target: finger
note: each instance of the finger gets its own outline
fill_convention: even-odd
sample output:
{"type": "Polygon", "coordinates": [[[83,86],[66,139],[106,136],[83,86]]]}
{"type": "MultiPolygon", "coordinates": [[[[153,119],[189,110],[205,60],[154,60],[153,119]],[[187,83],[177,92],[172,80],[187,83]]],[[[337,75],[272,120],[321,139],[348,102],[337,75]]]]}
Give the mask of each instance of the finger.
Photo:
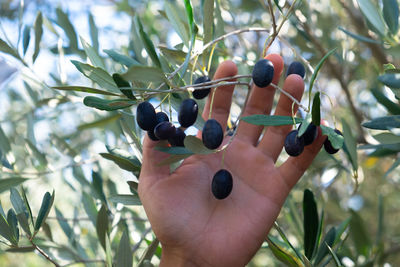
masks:
{"type": "MultiPolygon", "coordinates": [[[[271,110],[273,104],[273,100],[275,92],[275,88],[271,86],[261,88],[254,85],[249,98],[247,104],[244,108],[243,116],[247,116],[255,114],[269,114],[271,110]]],[[[237,137],[254,145],[258,142],[259,137],[264,127],[262,126],[253,125],[243,121],[241,121],[238,127],[237,137]]],[[[271,61],[274,66],[274,75],[272,83],[276,85],[279,81],[283,68],[283,60],[280,55],[276,54],[269,54],[265,58],[271,61]]]]}
{"type": "MultiPolygon", "coordinates": [[[[233,92],[235,85],[219,86],[218,88],[212,90],[209,96],[203,112],[203,116],[204,120],[208,120],[212,95],[214,92],[214,96],[211,117],[217,120],[221,125],[223,130],[227,129],[226,128],[227,121],[230,111],[231,104],[233,92]]],[[[223,61],[219,66],[214,76],[213,80],[220,79],[226,77],[235,76],[238,71],[236,64],[232,61],[223,61]]]]}
{"type": "MultiPolygon", "coordinates": [[[[259,149],[268,156],[270,156],[275,163],[283,147],[286,136],[291,130],[293,126],[291,125],[287,125],[283,126],[274,126],[268,127],[263,137],[258,146],[259,149]]],[[[304,89],[304,84],[303,80],[300,76],[296,74],[292,74],[287,77],[285,81],[283,86],[283,90],[287,92],[299,101],[303,95],[304,89]]],[[[274,115],[288,116],[292,116],[292,100],[284,94],[281,94],[274,115]]],[[[297,104],[294,107],[294,114],[297,110],[297,104]]]]}
{"type": "Polygon", "coordinates": [[[163,177],[167,176],[169,173],[169,165],[160,165],[161,162],[172,155],[156,150],[155,147],[162,144],[159,142],[152,141],[146,134],[143,143],[143,162],[140,174],[140,183],[144,183],[146,185],[150,185],[163,177]]]}
{"type": "Polygon", "coordinates": [[[301,155],[297,157],[289,157],[278,169],[282,177],[289,188],[292,188],[297,182],[311,164],[314,159],[320,150],[327,136],[323,136],[320,128],[318,126],[318,136],[316,140],[310,145],[305,147],[305,148],[301,155]]]}

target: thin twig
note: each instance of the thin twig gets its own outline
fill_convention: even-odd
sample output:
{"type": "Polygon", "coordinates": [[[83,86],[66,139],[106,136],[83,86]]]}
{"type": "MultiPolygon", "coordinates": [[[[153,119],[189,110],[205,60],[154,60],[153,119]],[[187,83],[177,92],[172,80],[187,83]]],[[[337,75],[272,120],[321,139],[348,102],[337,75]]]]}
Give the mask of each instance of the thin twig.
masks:
{"type": "Polygon", "coordinates": [[[289,98],[301,108],[308,113],[309,111],[309,109],[303,105],[295,98],[287,92],[282,89],[278,86],[274,84],[271,83],[270,85],[276,89],[278,89],[278,90],[289,98]]]}
{"type": "Polygon", "coordinates": [[[53,266],[60,267],[62,266],[60,265],[52,259],[51,259],[49,255],[47,254],[32,241],[34,240],[30,240],[30,242],[35,249],[36,250],[42,255],[49,261],[55,265],[53,266]]]}

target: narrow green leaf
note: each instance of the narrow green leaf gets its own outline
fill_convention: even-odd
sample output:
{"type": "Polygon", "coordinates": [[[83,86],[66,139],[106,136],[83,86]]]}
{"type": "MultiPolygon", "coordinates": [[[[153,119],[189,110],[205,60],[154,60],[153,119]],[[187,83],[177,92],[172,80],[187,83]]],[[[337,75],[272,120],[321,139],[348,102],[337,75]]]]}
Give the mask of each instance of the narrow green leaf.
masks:
{"type": "Polygon", "coordinates": [[[310,190],[306,189],[304,192],[303,202],[304,226],[304,244],[305,256],[310,260],[311,260],[314,250],[316,246],[318,230],[319,220],[318,216],[317,205],[314,198],[314,194],[310,190]]]}
{"type": "Polygon", "coordinates": [[[271,237],[267,237],[266,242],[267,240],[268,245],[275,257],[288,266],[294,267],[298,267],[303,266],[303,265],[299,259],[298,259],[286,249],[281,246],[277,243],[272,241],[271,237]]]}
{"type": "Polygon", "coordinates": [[[320,70],[325,62],[329,57],[331,55],[335,52],[337,48],[333,48],[335,49],[330,50],[320,61],[317,65],[312,76],[310,80],[309,88],[310,100],[311,102],[311,95],[312,89],[318,74],[320,70]]]}
{"type": "Polygon", "coordinates": [[[22,40],[23,46],[23,55],[25,55],[28,47],[29,46],[30,38],[30,28],[31,30],[30,26],[25,25],[23,32],[23,36],[22,40]]]}
{"type": "Polygon", "coordinates": [[[95,108],[100,110],[111,111],[122,109],[129,107],[137,103],[136,102],[136,101],[125,99],[119,99],[107,100],[105,99],[92,96],[86,96],[83,101],[84,105],[95,108]]]}
{"type": "Polygon", "coordinates": [[[298,137],[301,137],[306,131],[308,127],[312,121],[312,114],[308,113],[305,118],[302,122],[298,132],[298,137]]]}
{"type": "Polygon", "coordinates": [[[66,154],[71,157],[73,158],[78,155],[77,151],[70,146],[64,139],[54,134],[51,134],[50,137],[52,143],[61,153],[66,154]]]}
{"type": "Polygon", "coordinates": [[[110,153],[100,153],[100,155],[104,158],[112,161],[116,164],[121,168],[128,171],[132,172],[136,172],[140,171],[141,167],[141,165],[139,161],[135,158],[131,158],[123,157],[122,156],[110,153]]]}
{"type": "Polygon", "coordinates": [[[18,54],[15,49],[10,46],[4,41],[1,38],[0,40],[0,52],[2,52],[6,54],[8,54],[14,57],[19,60],[21,60],[20,56],[18,54]]]}
{"type": "Polygon", "coordinates": [[[185,148],[186,148],[195,154],[210,154],[215,152],[215,150],[211,150],[205,147],[202,141],[198,138],[194,136],[186,136],[184,140],[184,142],[185,148]]]}
{"type": "Polygon", "coordinates": [[[112,255],[111,242],[108,235],[105,235],[105,244],[106,260],[106,266],[108,266],[112,267],[113,265],[112,259],[112,255]]]}
{"type": "Polygon", "coordinates": [[[5,250],[6,252],[15,253],[26,253],[35,251],[35,247],[31,246],[26,246],[28,247],[22,247],[10,248],[5,250]]]}
{"type": "Polygon", "coordinates": [[[110,201],[114,203],[120,203],[126,206],[138,206],[142,205],[142,204],[138,196],[136,195],[126,195],[121,194],[117,195],[113,195],[108,198],[109,200],[110,201]]]}
{"type": "Polygon", "coordinates": [[[283,11],[279,4],[279,0],[274,0],[275,5],[277,6],[280,11],[281,14],[283,14],[283,11]]]}
{"type": "Polygon", "coordinates": [[[103,69],[101,68],[90,66],[92,65],[82,63],[78,61],[72,60],[71,59],[71,63],[73,63],[78,70],[85,76],[90,79],[101,87],[112,91],[117,92],[119,91],[110,74],[103,69]]]}
{"type": "Polygon", "coordinates": [[[393,102],[387,97],[379,90],[375,88],[374,87],[371,91],[373,95],[377,100],[380,104],[381,104],[392,114],[396,115],[400,115],[400,108],[399,104],[393,102]]]}
{"type": "Polygon", "coordinates": [[[17,186],[22,183],[28,180],[27,178],[13,177],[11,178],[6,178],[0,179],[0,193],[8,190],[13,187],[17,186]]]}
{"type": "Polygon", "coordinates": [[[397,1],[398,0],[383,0],[383,8],[382,13],[383,11],[383,17],[390,31],[393,35],[396,35],[398,31],[399,25],[399,5],[397,1]]]}
{"type": "Polygon", "coordinates": [[[122,235],[118,248],[116,255],[116,267],[132,267],[133,265],[133,254],[129,238],[129,233],[127,228],[125,228],[122,235]]]}
{"type": "Polygon", "coordinates": [[[382,16],[379,11],[379,9],[370,1],[372,0],[357,0],[358,3],[362,12],[366,18],[378,32],[379,33],[384,36],[386,31],[385,23],[384,22],[382,16]]]}
{"type": "Polygon", "coordinates": [[[91,63],[94,67],[98,67],[104,69],[105,69],[105,66],[102,59],[98,53],[84,38],[80,36],[80,40],[85,52],[91,63]]]}
{"type": "Polygon", "coordinates": [[[400,115],[395,115],[391,116],[387,116],[376,118],[368,122],[363,123],[362,126],[367,128],[381,130],[386,130],[394,128],[400,128],[400,115]]]}
{"type": "Polygon", "coordinates": [[[364,36],[358,35],[345,29],[341,27],[339,27],[337,28],[343,32],[356,40],[363,42],[376,44],[380,44],[381,42],[364,36]]]}
{"type": "Polygon", "coordinates": [[[396,89],[400,89],[400,73],[389,73],[385,74],[378,76],[378,81],[391,88],[396,89]]]}
{"type": "Polygon", "coordinates": [[[52,192],[51,196],[49,192],[46,192],[43,198],[41,206],[34,226],[35,232],[39,231],[40,228],[43,223],[46,219],[50,211],[52,204],[53,204],[55,195],[53,190],[53,194],[52,192]]]}
{"type": "Polygon", "coordinates": [[[56,8],[56,13],[57,17],[56,22],[64,31],[69,40],[70,44],[68,45],[74,49],[78,49],[78,41],[76,32],[70,20],[69,19],[67,14],[63,12],[61,8],[56,8]]]}
{"type": "Polygon", "coordinates": [[[1,200],[0,202],[0,216],[3,216],[5,218],[6,217],[5,213],[1,204],[1,200]]]}
{"type": "Polygon", "coordinates": [[[194,33],[194,24],[193,9],[190,0],[184,0],[185,8],[188,21],[189,27],[189,28],[192,32],[193,35],[194,33]]]}
{"type": "Polygon", "coordinates": [[[85,211],[89,218],[95,227],[97,224],[97,211],[95,203],[92,196],[85,192],[83,192],[82,197],[82,203],[85,211]]]}
{"type": "Polygon", "coordinates": [[[16,215],[17,219],[25,233],[29,236],[27,237],[31,237],[32,234],[31,231],[27,217],[25,214],[21,213],[16,215]]]}
{"type": "Polygon", "coordinates": [[[5,217],[4,217],[2,213],[0,216],[0,235],[2,236],[10,242],[11,244],[15,245],[16,243],[16,241],[13,235],[13,234],[12,230],[5,217]]]}
{"type": "Polygon", "coordinates": [[[172,25],[172,26],[177,33],[180,37],[186,46],[188,46],[190,37],[186,27],[185,26],[185,22],[181,20],[180,16],[179,16],[178,12],[180,12],[177,7],[176,3],[174,4],[171,3],[167,1],[165,1],[165,11],[168,19],[172,25]]]}
{"type": "Polygon", "coordinates": [[[107,203],[103,188],[103,180],[101,176],[98,172],[94,171],[92,171],[92,188],[97,198],[101,200],[103,203],[107,203]]]}
{"type": "Polygon", "coordinates": [[[355,138],[352,134],[351,128],[344,118],[342,118],[342,122],[344,141],[346,149],[346,154],[348,154],[348,156],[353,168],[353,171],[357,171],[358,169],[357,145],[357,142],[355,138]]]}
{"type": "Polygon", "coordinates": [[[155,253],[158,247],[159,242],[158,239],[154,239],[154,240],[145,251],[139,261],[137,265],[139,267],[144,267],[143,263],[147,260],[150,261],[151,261],[151,259],[155,253]]]}
{"type": "Polygon", "coordinates": [[[99,51],[99,47],[98,32],[97,26],[96,26],[93,15],[90,12],[88,18],[90,33],[91,40],[92,42],[92,46],[93,48],[96,52],[99,51]]]}
{"type": "Polygon", "coordinates": [[[382,144],[395,144],[400,143],[400,136],[394,134],[389,132],[383,132],[385,133],[376,134],[378,135],[373,135],[373,138],[382,144]]]}
{"type": "Polygon", "coordinates": [[[344,137],[341,135],[336,133],[332,128],[322,125],[320,125],[321,130],[323,135],[327,135],[329,140],[334,148],[337,149],[339,149],[343,147],[344,141],[344,137]]]}
{"type": "Polygon", "coordinates": [[[96,94],[114,96],[120,96],[122,95],[106,91],[99,89],[89,87],[81,86],[57,86],[53,87],[50,87],[50,88],[58,90],[69,91],[73,91],[89,93],[96,94]]]}
{"type": "Polygon", "coordinates": [[[13,209],[9,209],[8,213],[7,214],[7,221],[11,231],[12,232],[13,240],[15,240],[14,246],[15,244],[17,247],[19,240],[19,234],[18,221],[15,213],[13,209]]]}
{"type": "Polygon", "coordinates": [[[39,11],[35,20],[34,24],[35,40],[35,44],[34,53],[32,57],[32,61],[35,62],[40,50],[40,43],[42,38],[43,32],[43,20],[42,13],[39,11]]]}
{"type": "Polygon", "coordinates": [[[303,120],[300,118],[293,118],[289,116],[285,116],[265,115],[258,114],[256,115],[252,115],[244,117],[240,119],[248,123],[256,125],[269,126],[293,125],[294,121],[297,123],[301,123],[303,120]]]}
{"type": "Polygon", "coordinates": [[[327,233],[324,238],[319,248],[315,257],[314,264],[316,266],[320,263],[329,252],[327,246],[332,247],[336,236],[336,231],[335,227],[332,227],[327,233]]]}
{"type": "Polygon", "coordinates": [[[61,228],[65,234],[68,238],[69,239],[71,238],[73,234],[73,230],[65,219],[65,218],[60,210],[56,207],[55,206],[56,217],[59,224],[61,228]]]}
{"type": "Polygon", "coordinates": [[[115,72],[112,76],[112,77],[114,81],[117,85],[120,90],[124,95],[130,99],[135,100],[136,100],[136,98],[133,93],[132,90],[132,88],[129,82],[126,81],[120,74],[116,73],[115,72]]]}
{"type": "Polygon", "coordinates": [[[173,155],[192,155],[193,153],[191,151],[184,147],[164,147],[156,146],[155,149],[159,151],[173,155]]]}
{"type": "MultiPolygon", "coordinates": [[[[21,192],[23,200],[24,200],[25,206],[27,208],[28,214],[28,221],[30,218],[30,223],[32,224],[32,228],[34,223],[34,222],[31,209],[30,206],[30,205],[26,196],[25,190],[21,185],[21,192]]],[[[20,214],[17,214],[17,218],[18,216],[20,214]]],[[[21,224],[22,226],[22,223],[21,224]]],[[[29,231],[30,233],[30,230],[29,231]]]]}
{"type": "Polygon", "coordinates": [[[321,125],[320,124],[321,119],[320,110],[320,104],[321,106],[320,97],[320,92],[317,92],[314,96],[314,98],[312,108],[312,123],[317,126],[321,125]]]}
{"type": "Polygon", "coordinates": [[[127,72],[121,75],[122,78],[128,81],[135,82],[135,81],[150,82],[154,82],[158,83],[162,82],[166,82],[167,80],[163,72],[159,68],[155,67],[142,66],[136,65],[134,65],[129,68],[127,72]]]}
{"type": "Polygon", "coordinates": [[[130,57],[119,53],[114,50],[110,50],[104,49],[106,50],[102,50],[115,61],[124,65],[129,68],[130,67],[134,65],[142,65],[134,59],[130,57]]]}
{"type": "Polygon", "coordinates": [[[221,36],[225,34],[225,30],[224,29],[225,23],[223,18],[222,17],[222,8],[219,0],[215,1],[216,6],[215,10],[215,14],[217,21],[215,25],[216,27],[215,32],[216,30],[216,36],[221,36]]]}
{"type": "Polygon", "coordinates": [[[115,115],[108,116],[91,122],[82,124],[77,127],[78,130],[81,131],[88,129],[97,128],[105,128],[105,126],[121,118],[122,115],[120,114],[113,114],[115,115]]]}
{"type": "Polygon", "coordinates": [[[18,191],[14,188],[10,188],[10,200],[17,214],[27,214],[28,212],[26,208],[25,204],[18,191]]]}
{"type": "Polygon", "coordinates": [[[363,255],[367,257],[368,254],[371,247],[370,246],[370,242],[369,235],[365,228],[365,224],[360,216],[355,211],[351,211],[352,216],[350,222],[350,235],[352,238],[355,246],[358,253],[358,255],[363,255]]]}
{"type": "Polygon", "coordinates": [[[138,27],[139,33],[145,48],[150,57],[155,65],[161,68],[161,64],[157,54],[153,43],[149,37],[144,31],[143,26],[139,18],[140,17],[136,17],[136,22],[138,27]]]}
{"type": "Polygon", "coordinates": [[[96,230],[98,238],[102,247],[106,250],[106,236],[108,236],[109,228],[109,221],[107,213],[107,209],[105,205],[103,203],[99,211],[98,212],[96,222],[96,230]]]}

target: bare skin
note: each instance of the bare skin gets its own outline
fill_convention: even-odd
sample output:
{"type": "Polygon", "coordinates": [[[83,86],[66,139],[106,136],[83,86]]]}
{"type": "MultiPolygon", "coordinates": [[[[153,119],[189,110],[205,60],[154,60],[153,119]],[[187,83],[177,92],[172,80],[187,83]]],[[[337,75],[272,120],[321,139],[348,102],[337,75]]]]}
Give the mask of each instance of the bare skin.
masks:
{"type": "MultiPolygon", "coordinates": [[[[151,141],[146,135],[143,147],[143,163],[139,186],[139,195],[153,229],[163,248],[160,266],[244,266],[250,261],[262,244],[276,219],[284,202],[290,191],[309,166],[320,149],[325,137],[321,136],[320,130],[316,141],[305,149],[299,157],[291,157],[279,167],[274,164],[282,150],[285,138],[292,126],[269,127],[260,141],[259,139],[264,127],[256,126],[241,122],[236,136],[225,152],[224,168],[230,171],[233,177],[233,191],[225,200],[218,200],[211,194],[211,182],[214,175],[221,167],[222,153],[189,157],[171,174],[168,166],[157,166],[159,162],[169,156],[153,149],[157,142],[151,141]]],[[[275,91],[272,87],[262,88],[254,87],[244,112],[244,116],[254,114],[270,114],[272,108],[275,91]]],[[[233,86],[227,86],[216,89],[211,117],[217,120],[225,130],[232,98],[233,86]]],[[[286,78],[282,88],[297,99],[301,99],[304,89],[304,83],[300,76],[293,74],[286,78]]],[[[232,61],[224,61],[217,70],[214,79],[237,75],[237,67],[232,61]]],[[[274,115],[291,115],[292,101],[281,93],[274,115]]],[[[274,63],[275,72],[273,83],[278,84],[283,68],[283,59],[278,55],[272,54],[265,57],[274,63]]],[[[208,119],[210,104],[209,98],[202,117],[208,119]]]]}

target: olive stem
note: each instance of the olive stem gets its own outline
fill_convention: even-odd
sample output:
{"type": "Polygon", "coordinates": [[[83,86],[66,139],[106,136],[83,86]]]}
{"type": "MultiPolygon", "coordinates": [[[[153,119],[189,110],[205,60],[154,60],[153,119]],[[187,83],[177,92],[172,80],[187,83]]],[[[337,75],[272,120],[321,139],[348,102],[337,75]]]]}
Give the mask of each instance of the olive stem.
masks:
{"type": "Polygon", "coordinates": [[[282,93],[288,97],[301,108],[308,113],[309,111],[309,109],[303,105],[295,98],[287,92],[282,89],[278,86],[272,83],[270,85],[281,92],[282,93]]]}

